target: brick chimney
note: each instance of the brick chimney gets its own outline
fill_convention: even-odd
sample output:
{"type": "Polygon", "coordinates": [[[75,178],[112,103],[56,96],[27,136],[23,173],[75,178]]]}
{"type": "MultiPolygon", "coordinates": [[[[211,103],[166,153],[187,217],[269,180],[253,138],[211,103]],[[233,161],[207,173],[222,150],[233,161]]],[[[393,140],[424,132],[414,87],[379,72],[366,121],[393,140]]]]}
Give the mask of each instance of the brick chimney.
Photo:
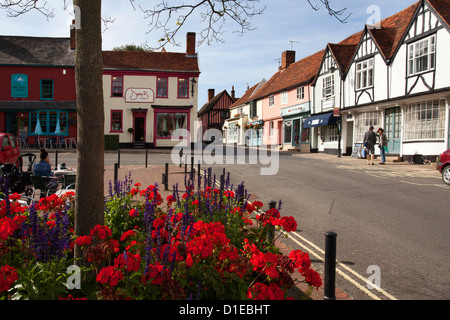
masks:
{"type": "Polygon", "coordinates": [[[213,97],[214,99],[215,93],[215,89],[208,89],[208,103],[213,97]]]}
{"type": "Polygon", "coordinates": [[[75,37],[76,35],[75,20],[72,20],[72,25],[70,27],[70,50],[75,50],[76,48],[76,42],[75,37]]]}
{"type": "Polygon", "coordinates": [[[231,93],[231,97],[234,101],[235,97],[235,90],[233,85],[232,88],[231,93]]]}
{"type": "Polygon", "coordinates": [[[188,32],[186,36],[186,54],[189,56],[195,56],[196,54],[196,33],[192,32],[188,32]]]}
{"type": "Polygon", "coordinates": [[[282,53],[282,58],[280,70],[284,70],[285,69],[291,64],[295,62],[295,51],[287,50],[282,53]]]}

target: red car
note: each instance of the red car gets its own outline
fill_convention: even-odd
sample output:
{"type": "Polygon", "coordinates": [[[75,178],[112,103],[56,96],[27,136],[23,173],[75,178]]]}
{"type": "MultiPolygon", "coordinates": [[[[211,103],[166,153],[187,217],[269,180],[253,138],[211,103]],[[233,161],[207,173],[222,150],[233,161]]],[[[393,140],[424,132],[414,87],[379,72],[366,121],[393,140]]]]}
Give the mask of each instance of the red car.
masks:
{"type": "Polygon", "coordinates": [[[442,175],[443,182],[450,186],[450,149],[449,149],[444,152],[443,152],[439,158],[438,165],[437,163],[437,168],[442,175]]]}
{"type": "Polygon", "coordinates": [[[17,139],[14,135],[7,133],[0,133],[0,141],[1,145],[0,156],[0,164],[4,164],[8,163],[15,164],[15,163],[20,155],[20,151],[17,139]]]}

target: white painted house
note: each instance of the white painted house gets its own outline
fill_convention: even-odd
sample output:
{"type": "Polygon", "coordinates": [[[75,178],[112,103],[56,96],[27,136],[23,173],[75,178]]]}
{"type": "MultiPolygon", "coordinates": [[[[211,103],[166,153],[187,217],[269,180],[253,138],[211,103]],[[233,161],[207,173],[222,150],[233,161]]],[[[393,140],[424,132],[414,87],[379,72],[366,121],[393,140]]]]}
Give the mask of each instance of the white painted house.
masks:
{"type": "Polygon", "coordinates": [[[354,143],[362,143],[364,134],[372,124],[376,129],[384,128],[389,140],[388,146],[389,154],[401,156],[406,161],[412,161],[418,158],[435,160],[436,156],[450,147],[449,136],[450,60],[450,17],[449,12],[450,0],[421,0],[407,8],[383,20],[379,24],[372,26],[365,26],[364,30],[351,36],[337,44],[327,44],[322,63],[313,85],[314,93],[311,116],[306,125],[311,127],[311,148],[320,152],[339,153],[338,148],[345,154],[351,153],[354,143]]]}

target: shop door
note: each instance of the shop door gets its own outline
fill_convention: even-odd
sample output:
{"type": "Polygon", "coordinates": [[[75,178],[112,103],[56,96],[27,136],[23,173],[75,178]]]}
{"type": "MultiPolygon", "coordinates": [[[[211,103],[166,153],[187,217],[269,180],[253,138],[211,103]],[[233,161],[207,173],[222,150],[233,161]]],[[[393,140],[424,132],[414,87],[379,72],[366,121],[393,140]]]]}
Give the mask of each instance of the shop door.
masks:
{"type": "Polygon", "coordinates": [[[293,138],[292,145],[296,147],[299,147],[300,143],[300,119],[297,119],[293,120],[293,138]]]}
{"type": "Polygon", "coordinates": [[[134,119],[134,137],[133,135],[134,141],[132,142],[145,142],[145,117],[139,116],[135,116],[134,119]]]}
{"type": "Polygon", "coordinates": [[[401,110],[399,106],[394,108],[390,108],[385,110],[385,130],[388,141],[388,149],[389,153],[400,154],[401,140],[400,134],[401,132],[401,110]]]}

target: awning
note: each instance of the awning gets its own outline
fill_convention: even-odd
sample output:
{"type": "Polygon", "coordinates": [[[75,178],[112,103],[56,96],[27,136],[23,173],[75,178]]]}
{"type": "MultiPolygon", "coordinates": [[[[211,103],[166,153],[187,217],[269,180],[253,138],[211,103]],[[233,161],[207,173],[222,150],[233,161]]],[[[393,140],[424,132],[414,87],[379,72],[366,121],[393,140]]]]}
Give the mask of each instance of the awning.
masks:
{"type": "Polygon", "coordinates": [[[314,116],[311,117],[306,119],[303,125],[303,128],[318,127],[320,126],[335,125],[337,121],[337,117],[333,116],[333,115],[332,111],[331,113],[322,114],[314,116]]]}

